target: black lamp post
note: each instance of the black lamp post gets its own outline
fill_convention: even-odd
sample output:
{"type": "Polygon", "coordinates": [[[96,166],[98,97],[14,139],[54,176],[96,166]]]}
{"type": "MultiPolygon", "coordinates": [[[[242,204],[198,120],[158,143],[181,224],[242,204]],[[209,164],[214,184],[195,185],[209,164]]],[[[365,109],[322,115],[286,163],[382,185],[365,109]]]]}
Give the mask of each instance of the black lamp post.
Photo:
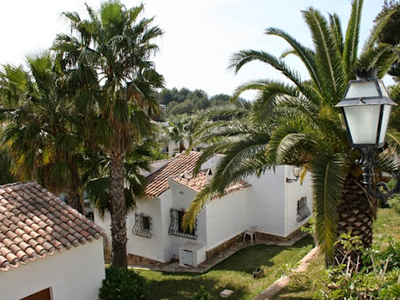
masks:
{"type": "Polygon", "coordinates": [[[392,106],[397,105],[394,101],[391,100],[385,87],[382,81],[376,77],[377,71],[373,69],[356,72],[357,79],[350,81],[343,100],[335,106],[341,108],[345,119],[352,147],[361,151],[362,157],[359,163],[362,163],[363,175],[363,184],[371,195],[377,198],[385,199],[400,191],[400,180],[398,180],[396,185],[390,192],[384,182],[378,183],[375,190],[372,187],[372,180],[373,168],[377,163],[376,156],[379,150],[383,147],[392,106]]]}

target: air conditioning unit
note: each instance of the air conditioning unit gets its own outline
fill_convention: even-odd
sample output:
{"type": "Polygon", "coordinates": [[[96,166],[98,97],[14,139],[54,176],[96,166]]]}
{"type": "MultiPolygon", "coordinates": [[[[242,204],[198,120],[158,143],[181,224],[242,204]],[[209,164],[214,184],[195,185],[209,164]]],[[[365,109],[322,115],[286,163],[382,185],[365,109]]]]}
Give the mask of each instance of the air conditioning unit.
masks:
{"type": "Polygon", "coordinates": [[[206,260],[206,246],[198,243],[192,242],[188,242],[179,248],[179,264],[182,266],[188,266],[197,267],[198,265],[206,260]]]}

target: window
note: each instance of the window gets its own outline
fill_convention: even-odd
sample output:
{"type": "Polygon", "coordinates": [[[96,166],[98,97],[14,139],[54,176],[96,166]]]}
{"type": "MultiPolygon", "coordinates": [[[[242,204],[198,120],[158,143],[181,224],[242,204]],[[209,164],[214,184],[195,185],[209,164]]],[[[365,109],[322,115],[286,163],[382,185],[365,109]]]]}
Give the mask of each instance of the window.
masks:
{"type": "Polygon", "coordinates": [[[297,222],[300,222],[304,220],[309,216],[311,215],[311,212],[307,205],[307,197],[302,197],[301,199],[297,201],[297,222]]]}
{"type": "Polygon", "coordinates": [[[151,218],[148,216],[143,215],[143,213],[141,214],[135,214],[135,224],[132,230],[132,234],[135,235],[150,238],[152,237],[151,228],[151,218]]]}
{"type": "Polygon", "coordinates": [[[169,234],[195,240],[197,239],[196,228],[196,223],[192,231],[188,230],[183,230],[182,225],[183,219],[185,212],[184,210],[171,209],[170,213],[171,215],[171,223],[168,232],[169,234]]]}

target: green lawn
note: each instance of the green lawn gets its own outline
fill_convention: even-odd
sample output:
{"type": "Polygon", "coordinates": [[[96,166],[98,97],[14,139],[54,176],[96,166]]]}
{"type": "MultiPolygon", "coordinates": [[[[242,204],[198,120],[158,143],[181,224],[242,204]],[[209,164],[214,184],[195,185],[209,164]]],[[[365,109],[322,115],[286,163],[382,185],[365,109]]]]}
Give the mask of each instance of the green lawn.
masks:
{"type": "MultiPolygon", "coordinates": [[[[225,288],[234,290],[235,294],[229,298],[230,300],[251,299],[272,284],[283,273],[286,264],[292,266],[296,264],[312,247],[313,243],[312,238],[308,236],[291,247],[285,247],[258,245],[248,247],[239,251],[216,266],[206,273],[199,275],[184,273],[169,273],[141,270],[140,274],[146,277],[150,283],[151,299],[161,299],[178,300],[190,299],[202,284],[206,290],[214,295],[215,299],[221,299],[218,294],[225,288]],[[267,276],[261,279],[253,279],[252,271],[263,265],[267,271],[267,276]]],[[[324,288],[323,284],[325,280],[324,258],[320,256],[311,262],[307,272],[294,278],[293,285],[287,287],[272,299],[290,299],[294,300],[311,299],[324,288]]],[[[381,234],[391,234],[400,243],[400,215],[392,209],[381,209],[378,213],[378,219],[374,224],[374,236],[376,237],[381,234]]]]}
{"type": "MultiPolygon", "coordinates": [[[[308,269],[298,280],[303,280],[303,286],[307,287],[303,288],[289,285],[272,299],[289,299],[293,300],[304,299],[315,299],[315,295],[319,293],[320,290],[325,288],[323,284],[326,277],[325,270],[325,265],[323,257],[319,256],[313,261],[311,263],[308,269]]],[[[378,212],[378,217],[374,224],[374,238],[376,238],[380,235],[385,234],[389,234],[394,238],[396,242],[400,242],[400,214],[396,213],[393,209],[380,209],[378,212]]]]}
{"type": "Polygon", "coordinates": [[[189,299],[195,294],[199,287],[203,285],[207,291],[214,295],[216,299],[220,298],[219,293],[226,288],[234,290],[235,293],[229,298],[230,300],[247,299],[251,299],[266,288],[281,276],[286,264],[293,266],[313,247],[313,241],[311,237],[307,236],[291,247],[286,247],[259,245],[252,246],[242,249],[214,267],[206,273],[200,275],[184,273],[170,273],[142,270],[138,272],[147,278],[150,284],[151,295],[151,299],[159,299],[180,300],[189,299]],[[261,266],[265,267],[267,275],[263,278],[259,279],[253,279],[252,271],[261,266]]]}

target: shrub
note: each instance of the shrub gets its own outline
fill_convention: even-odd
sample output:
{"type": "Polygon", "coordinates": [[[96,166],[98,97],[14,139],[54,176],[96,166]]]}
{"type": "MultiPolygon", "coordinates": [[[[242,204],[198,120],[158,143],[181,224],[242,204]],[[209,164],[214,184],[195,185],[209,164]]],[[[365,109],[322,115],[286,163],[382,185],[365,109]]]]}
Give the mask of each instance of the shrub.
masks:
{"type": "MultiPolygon", "coordinates": [[[[395,243],[392,237],[385,236],[379,241],[373,244],[373,248],[364,250],[359,259],[364,262],[361,270],[354,266],[351,260],[343,260],[344,263],[327,271],[329,279],[326,283],[328,289],[320,292],[323,299],[400,299],[400,269],[398,268],[400,261],[400,245],[395,243]]],[[[345,240],[345,244],[353,241],[345,240]]]]}
{"type": "Polygon", "coordinates": [[[396,195],[392,196],[388,201],[389,206],[395,210],[396,212],[400,214],[400,197],[397,193],[396,195]]]}
{"type": "Polygon", "coordinates": [[[210,293],[205,290],[204,286],[200,286],[199,289],[196,294],[192,296],[191,300],[214,300],[214,298],[210,293]]]}
{"type": "Polygon", "coordinates": [[[106,271],[106,277],[103,281],[99,293],[99,300],[129,300],[150,299],[149,294],[149,288],[147,283],[145,279],[134,271],[130,269],[127,269],[114,266],[110,266],[106,271]]]}

